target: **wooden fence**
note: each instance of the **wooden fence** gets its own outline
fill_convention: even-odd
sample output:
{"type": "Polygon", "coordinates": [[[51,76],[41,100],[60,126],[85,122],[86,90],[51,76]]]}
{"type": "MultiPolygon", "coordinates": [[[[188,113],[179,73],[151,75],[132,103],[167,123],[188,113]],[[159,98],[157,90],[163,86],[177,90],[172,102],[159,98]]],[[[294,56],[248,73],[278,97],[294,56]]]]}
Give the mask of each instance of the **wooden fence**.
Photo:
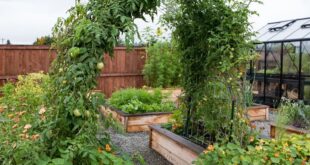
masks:
{"type": "MultiPolygon", "coordinates": [[[[130,52],[126,52],[126,48],[122,47],[117,47],[114,51],[114,58],[112,59],[107,55],[105,55],[105,67],[98,79],[98,89],[105,93],[105,95],[109,97],[111,93],[117,90],[122,88],[133,87],[140,87],[144,85],[142,70],[144,65],[145,59],[146,54],[144,48],[136,48],[130,52]]],[[[9,81],[15,81],[18,75],[24,75],[28,73],[36,72],[41,71],[48,72],[49,67],[52,61],[56,56],[56,50],[50,50],[49,47],[43,46],[23,46],[9,45],[11,46],[0,45],[0,86],[9,81]]]]}

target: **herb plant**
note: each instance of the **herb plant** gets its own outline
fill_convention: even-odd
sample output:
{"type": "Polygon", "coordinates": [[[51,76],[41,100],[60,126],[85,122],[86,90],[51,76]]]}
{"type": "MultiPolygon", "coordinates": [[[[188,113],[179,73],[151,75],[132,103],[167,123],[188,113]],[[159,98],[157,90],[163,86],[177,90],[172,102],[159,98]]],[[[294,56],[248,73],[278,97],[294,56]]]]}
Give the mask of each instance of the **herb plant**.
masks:
{"type": "Polygon", "coordinates": [[[109,100],[109,104],[114,107],[123,111],[130,114],[134,114],[150,112],[170,112],[174,110],[175,108],[173,102],[167,100],[167,96],[164,96],[159,89],[156,90],[152,93],[142,89],[137,89],[132,88],[128,89],[122,90],[116,92],[112,94],[111,98],[109,100]]]}
{"type": "Polygon", "coordinates": [[[286,125],[291,125],[301,129],[310,130],[310,105],[306,105],[302,102],[295,102],[291,100],[285,99],[284,99],[281,104],[279,109],[279,113],[277,116],[277,124],[281,126],[286,125]]]}

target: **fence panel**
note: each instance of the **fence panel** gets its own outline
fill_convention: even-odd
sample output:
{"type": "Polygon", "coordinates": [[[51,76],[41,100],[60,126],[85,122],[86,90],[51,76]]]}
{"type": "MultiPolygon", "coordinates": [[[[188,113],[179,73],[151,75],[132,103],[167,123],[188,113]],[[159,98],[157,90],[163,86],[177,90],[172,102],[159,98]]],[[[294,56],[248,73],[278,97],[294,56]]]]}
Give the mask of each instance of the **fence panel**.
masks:
{"type": "MultiPolygon", "coordinates": [[[[114,57],[112,58],[107,55],[104,56],[105,60],[105,67],[98,79],[98,85],[97,89],[102,91],[108,97],[115,91],[122,88],[135,87],[140,87],[144,85],[142,70],[145,62],[145,58],[146,54],[144,48],[136,48],[128,53],[125,47],[116,47],[114,50],[114,57]]],[[[0,45],[0,86],[1,86],[8,81],[16,81],[17,75],[24,75],[28,73],[36,72],[40,71],[47,72],[52,61],[56,56],[56,50],[50,50],[49,47],[43,46],[34,46],[0,45]]]]}

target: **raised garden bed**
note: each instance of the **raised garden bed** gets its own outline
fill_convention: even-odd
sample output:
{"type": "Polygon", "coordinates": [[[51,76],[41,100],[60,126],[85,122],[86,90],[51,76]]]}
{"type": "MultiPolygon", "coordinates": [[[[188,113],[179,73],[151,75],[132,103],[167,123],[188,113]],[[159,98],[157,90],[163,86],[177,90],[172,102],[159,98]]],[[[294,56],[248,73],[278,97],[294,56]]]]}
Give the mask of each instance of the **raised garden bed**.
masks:
{"type": "Polygon", "coordinates": [[[106,117],[112,116],[114,119],[120,122],[124,128],[125,132],[136,132],[149,131],[149,125],[167,123],[172,114],[171,112],[154,112],[150,113],[134,114],[129,114],[117,109],[107,105],[106,105],[100,108],[101,113],[106,117]]]}
{"type": "Polygon", "coordinates": [[[285,133],[292,134],[310,134],[310,131],[309,131],[302,129],[292,126],[278,126],[274,123],[272,123],[274,122],[270,123],[270,137],[272,138],[276,138],[278,133],[278,131],[279,131],[283,130],[285,133]]]}
{"type": "Polygon", "coordinates": [[[175,165],[190,165],[196,160],[199,155],[199,154],[203,152],[204,148],[188,140],[163,128],[159,125],[151,125],[150,128],[150,144],[149,142],[150,147],[159,153],[164,157],[170,162],[175,165]]]}
{"type": "Polygon", "coordinates": [[[257,104],[255,104],[247,108],[247,114],[248,116],[250,121],[258,121],[269,120],[269,106],[265,105],[257,104]]]}

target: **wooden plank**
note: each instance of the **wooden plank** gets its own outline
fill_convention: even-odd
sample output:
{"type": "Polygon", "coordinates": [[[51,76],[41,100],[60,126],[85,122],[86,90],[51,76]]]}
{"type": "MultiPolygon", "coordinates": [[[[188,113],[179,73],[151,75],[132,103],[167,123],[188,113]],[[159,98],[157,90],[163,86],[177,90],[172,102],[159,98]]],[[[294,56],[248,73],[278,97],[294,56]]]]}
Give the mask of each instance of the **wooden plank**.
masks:
{"type": "Polygon", "coordinates": [[[174,164],[182,164],[187,165],[192,164],[193,161],[197,158],[199,154],[198,154],[183,146],[171,139],[153,130],[152,131],[152,143],[151,145],[153,149],[154,149],[162,155],[169,161],[174,164]]]}
{"type": "Polygon", "coordinates": [[[247,109],[247,114],[250,120],[250,121],[254,121],[269,120],[269,106],[263,105],[257,105],[249,107],[247,109]]]}
{"type": "Polygon", "coordinates": [[[160,125],[151,125],[150,128],[153,131],[155,131],[165,136],[170,139],[171,139],[175,142],[176,142],[182,146],[189,149],[198,155],[199,154],[202,152],[203,152],[204,148],[194,143],[189,141],[180,136],[173,133],[172,132],[162,128],[161,127],[160,125]]]}
{"type": "Polygon", "coordinates": [[[161,155],[167,160],[171,163],[175,165],[191,165],[191,163],[188,163],[182,159],[176,156],[173,152],[168,150],[157,143],[156,142],[152,142],[151,144],[151,148],[158,152],[161,155]]]}
{"type": "Polygon", "coordinates": [[[143,116],[129,117],[128,120],[128,125],[131,126],[135,125],[135,126],[139,125],[143,125],[158,124],[166,123],[170,120],[168,119],[173,115],[171,114],[163,114],[159,115],[145,116],[143,116]]]}
{"type": "Polygon", "coordinates": [[[254,116],[252,117],[259,116],[266,116],[266,109],[249,109],[247,113],[248,113],[249,116],[254,116]]]}
{"type": "Polygon", "coordinates": [[[133,133],[134,132],[143,132],[151,130],[149,129],[149,125],[130,125],[132,126],[128,125],[127,126],[126,128],[127,132],[133,133]]]}
{"type": "Polygon", "coordinates": [[[305,130],[292,126],[278,126],[274,123],[272,123],[274,122],[270,123],[270,137],[272,138],[276,138],[278,133],[280,133],[277,131],[283,131],[288,134],[300,134],[298,135],[306,134],[310,134],[310,131],[305,130]]]}

